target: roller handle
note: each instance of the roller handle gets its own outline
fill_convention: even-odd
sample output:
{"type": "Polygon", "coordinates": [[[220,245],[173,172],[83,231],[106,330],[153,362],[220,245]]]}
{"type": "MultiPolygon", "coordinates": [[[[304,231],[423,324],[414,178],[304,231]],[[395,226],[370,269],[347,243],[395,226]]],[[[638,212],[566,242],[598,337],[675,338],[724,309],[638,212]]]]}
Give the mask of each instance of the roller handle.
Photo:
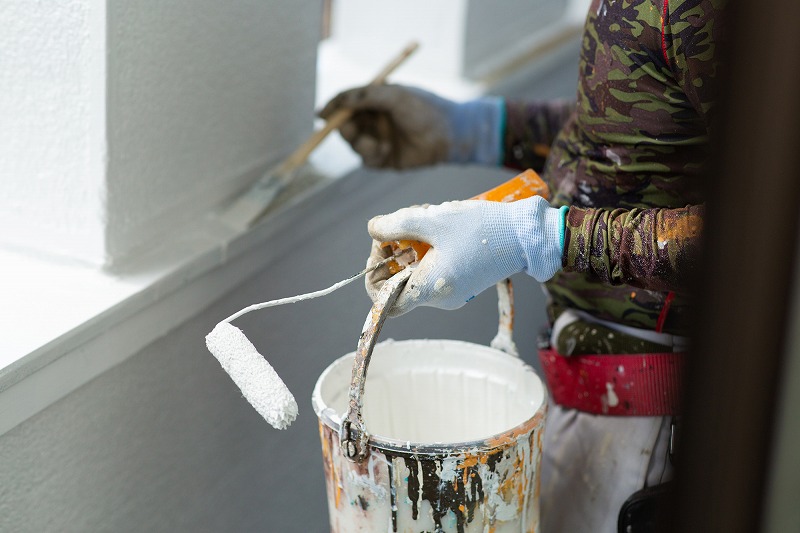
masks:
{"type": "MultiPolygon", "coordinates": [[[[549,200],[550,195],[549,188],[542,179],[535,171],[528,169],[500,185],[470,199],[475,200],[481,200],[503,202],[511,202],[539,195],[549,200]]],[[[381,243],[382,247],[390,247],[393,253],[406,248],[412,248],[416,254],[413,263],[422,259],[431,246],[425,242],[406,240],[400,240],[381,243]]],[[[394,275],[405,267],[394,261],[387,264],[390,274],[394,275]]]]}
{"type": "MultiPolygon", "coordinates": [[[[281,164],[280,171],[290,171],[303,165],[310,154],[327,136],[331,132],[341,126],[351,118],[354,110],[347,108],[341,108],[330,116],[323,127],[316,131],[281,164]]],[[[385,83],[389,75],[416,51],[419,46],[418,42],[411,42],[391,61],[387,64],[368,85],[379,85],[385,83]]]]}

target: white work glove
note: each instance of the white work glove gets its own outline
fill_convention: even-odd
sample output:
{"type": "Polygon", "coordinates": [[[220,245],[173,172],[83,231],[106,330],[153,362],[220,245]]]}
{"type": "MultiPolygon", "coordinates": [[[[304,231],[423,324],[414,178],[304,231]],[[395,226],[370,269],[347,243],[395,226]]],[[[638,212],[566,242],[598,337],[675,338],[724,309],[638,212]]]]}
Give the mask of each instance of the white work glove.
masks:
{"type": "MultiPolygon", "coordinates": [[[[375,217],[369,221],[368,230],[374,240],[367,266],[372,266],[392,254],[388,248],[381,248],[380,242],[400,240],[415,240],[425,242],[432,246],[414,271],[390,312],[390,316],[399,316],[419,305],[450,309],[458,309],[480,292],[515,273],[524,271],[540,282],[547,281],[561,269],[566,208],[554,209],[542,198],[538,196],[510,203],[471,200],[449,202],[439,205],[404,208],[388,215],[375,217]]],[[[365,283],[370,297],[374,300],[383,283],[390,275],[387,267],[382,267],[368,274],[365,283]]]]}
{"type": "Polygon", "coordinates": [[[484,164],[498,166],[501,162],[505,107],[502,98],[483,98],[462,103],[456,103],[420,89],[393,85],[376,85],[352,89],[341,93],[334,98],[318,113],[324,120],[341,108],[354,109],[353,117],[340,128],[340,133],[363,159],[365,166],[402,169],[444,162],[484,164]]]}

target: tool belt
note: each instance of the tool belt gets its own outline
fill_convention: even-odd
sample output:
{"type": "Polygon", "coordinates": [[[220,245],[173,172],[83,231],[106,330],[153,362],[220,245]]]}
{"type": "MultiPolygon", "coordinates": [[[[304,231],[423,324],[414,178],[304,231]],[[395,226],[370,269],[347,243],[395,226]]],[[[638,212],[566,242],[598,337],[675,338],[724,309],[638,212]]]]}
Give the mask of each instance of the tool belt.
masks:
{"type": "Polygon", "coordinates": [[[544,375],[554,402],[560,406],[594,414],[624,416],[661,416],[678,414],[681,389],[681,379],[685,354],[678,352],[631,354],[619,355],[610,354],[594,355],[561,355],[551,348],[539,349],[539,355],[544,375]]]}

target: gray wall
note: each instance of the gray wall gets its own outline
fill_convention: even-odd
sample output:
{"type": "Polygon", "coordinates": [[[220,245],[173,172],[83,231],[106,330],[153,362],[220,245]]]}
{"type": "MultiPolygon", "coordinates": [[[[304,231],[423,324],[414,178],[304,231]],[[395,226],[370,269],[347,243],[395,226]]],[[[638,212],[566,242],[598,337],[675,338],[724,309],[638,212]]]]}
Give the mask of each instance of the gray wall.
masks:
{"type": "MultiPolygon", "coordinates": [[[[282,432],[272,429],[251,408],[205,348],[204,337],[217,321],[249,303],[321,288],[361,269],[370,245],[365,229],[367,218],[411,204],[471,197],[514,175],[498,169],[441,167],[403,174],[360,171],[334,184],[309,215],[326,218],[326,231],[309,234],[301,222],[291,235],[283,235],[296,249],[194,319],[0,438],[0,531],[26,532],[225,531],[311,532],[327,530],[327,512],[316,420],[309,402],[315,379],[334,358],[353,350],[370,304],[359,282],[326,298],[249,315],[237,322],[296,394],[302,413],[292,427],[282,432]]],[[[497,317],[495,293],[487,291],[462,309],[451,312],[423,308],[387,323],[382,338],[454,338],[486,344],[494,335],[497,317]]],[[[517,276],[517,340],[525,360],[533,360],[536,330],[544,321],[543,296],[533,278],[517,276]]],[[[559,68],[571,74],[544,73],[543,80],[565,79],[558,91],[532,82],[528,86],[539,98],[574,94],[573,63],[563,63],[559,68]]]]}

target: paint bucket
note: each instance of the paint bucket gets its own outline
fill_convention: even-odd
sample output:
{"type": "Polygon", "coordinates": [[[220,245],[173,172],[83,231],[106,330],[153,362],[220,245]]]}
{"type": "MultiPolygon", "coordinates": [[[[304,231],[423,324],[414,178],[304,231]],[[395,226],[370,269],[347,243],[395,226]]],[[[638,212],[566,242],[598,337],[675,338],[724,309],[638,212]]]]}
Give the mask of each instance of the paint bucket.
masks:
{"type": "MultiPolygon", "coordinates": [[[[358,350],[333,362],[319,377],[311,400],[319,418],[331,527],[333,533],[370,532],[539,532],[539,473],[547,398],[544,385],[532,369],[513,354],[494,348],[455,340],[415,340],[374,343],[380,325],[368,319],[358,347],[367,351],[366,364],[361,364],[358,350]],[[354,400],[357,409],[363,433],[351,426],[354,400]],[[353,438],[363,444],[362,450],[353,449],[353,438]],[[369,363],[369,386],[363,388],[369,363]],[[358,394],[359,384],[364,393],[363,400],[358,394]]],[[[493,344],[514,348],[510,338],[513,317],[510,283],[497,285],[501,292],[501,328],[493,344]]]]}

